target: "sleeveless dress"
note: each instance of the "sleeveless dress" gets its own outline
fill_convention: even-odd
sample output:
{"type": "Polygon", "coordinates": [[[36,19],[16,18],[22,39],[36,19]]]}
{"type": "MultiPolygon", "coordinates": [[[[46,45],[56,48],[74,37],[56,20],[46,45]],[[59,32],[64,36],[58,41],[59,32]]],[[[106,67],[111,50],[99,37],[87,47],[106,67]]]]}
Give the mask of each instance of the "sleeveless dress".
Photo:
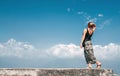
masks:
{"type": "Polygon", "coordinates": [[[96,62],[96,58],[95,58],[92,45],[91,38],[93,34],[92,32],[91,36],[88,31],[88,28],[87,30],[87,34],[86,32],[85,38],[83,42],[84,46],[83,45],[84,49],[84,54],[86,61],[87,64],[92,63],[90,64],[95,64],[96,62]]]}

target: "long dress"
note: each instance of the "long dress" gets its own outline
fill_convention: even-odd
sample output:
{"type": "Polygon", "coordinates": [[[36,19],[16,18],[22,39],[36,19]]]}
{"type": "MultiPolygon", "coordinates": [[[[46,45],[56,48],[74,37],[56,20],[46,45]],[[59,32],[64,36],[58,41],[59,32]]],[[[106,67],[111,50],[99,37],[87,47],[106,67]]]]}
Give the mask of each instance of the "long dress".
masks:
{"type": "Polygon", "coordinates": [[[92,34],[90,35],[87,29],[87,32],[85,36],[84,43],[84,54],[86,61],[87,64],[91,63],[92,64],[96,63],[96,59],[94,55],[93,48],[91,40],[92,34]]]}

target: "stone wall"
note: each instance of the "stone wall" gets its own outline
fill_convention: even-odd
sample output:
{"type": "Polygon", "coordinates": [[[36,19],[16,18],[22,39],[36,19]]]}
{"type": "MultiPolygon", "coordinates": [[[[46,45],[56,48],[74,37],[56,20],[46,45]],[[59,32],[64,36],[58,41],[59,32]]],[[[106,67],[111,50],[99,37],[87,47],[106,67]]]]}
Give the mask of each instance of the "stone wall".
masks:
{"type": "Polygon", "coordinates": [[[15,69],[11,68],[13,69],[8,68],[10,69],[5,68],[1,68],[0,71],[0,76],[113,76],[113,71],[110,69],[90,69],[92,70],[86,69],[72,68],[52,68],[50,69],[51,68],[47,69],[49,68],[43,69],[36,68],[32,69],[15,69]]]}

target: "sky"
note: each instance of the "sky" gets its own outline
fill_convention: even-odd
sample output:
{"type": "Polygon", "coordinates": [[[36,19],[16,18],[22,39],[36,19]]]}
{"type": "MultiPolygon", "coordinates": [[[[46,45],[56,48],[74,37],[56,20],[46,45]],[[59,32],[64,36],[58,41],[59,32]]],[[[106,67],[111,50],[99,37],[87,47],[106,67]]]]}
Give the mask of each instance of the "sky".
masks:
{"type": "Polygon", "coordinates": [[[65,67],[72,68],[84,68],[86,67],[86,63],[84,57],[83,49],[80,49],[79,45],[80,43],[83,30],[87,27],[87,23],[91,21],[95,23],[97,27],[92,38],[93,46],[96,58],[102,62],[103,66],[103,68],[112,68],[116,73],[120,73],[118,66],[120,66],[120,60],[119,62],[120,54],[119,56],[120,50],[120,38],[119,34],[120,30],[119,31],[120,25],[119,27],[120,21],[119,23],[120,17],[120,4],[119,6],[120,1],[118,0],[64,0],[0,0],[0,67],[3,68],[13,68],[20,67],[18,68],[27,67],[31,67],[36,68],[34,67],[43,68],[58,68],[56,67],[65,68],[65,67]]]}

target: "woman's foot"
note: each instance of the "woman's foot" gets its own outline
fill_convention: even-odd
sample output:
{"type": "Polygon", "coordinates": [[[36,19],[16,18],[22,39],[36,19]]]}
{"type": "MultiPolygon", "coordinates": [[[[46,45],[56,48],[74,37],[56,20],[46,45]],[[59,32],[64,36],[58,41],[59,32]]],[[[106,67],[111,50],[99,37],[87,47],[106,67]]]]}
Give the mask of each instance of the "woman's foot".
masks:
{"type": "Polygon", "coordinates": [[[101,64],[99,64],[98,66],[97,64],[97,69],[101,69],[101,64]]]}
{"type": "Polygon", "coordinates": [[[92,65],[90,64],[89,63],[87,68],[90,69],[92,68],[92,65]]]}
{"type": "Polygon", "coordinates": [[[97,65],[97,69],[100,69],[101,68],[101,64],[98,60],[96,63],[97,65]]]}
{"type": "Polygon", "coordinates": [[[87,69],[92,69],[92,67],[87,67],[87,69]]]}

